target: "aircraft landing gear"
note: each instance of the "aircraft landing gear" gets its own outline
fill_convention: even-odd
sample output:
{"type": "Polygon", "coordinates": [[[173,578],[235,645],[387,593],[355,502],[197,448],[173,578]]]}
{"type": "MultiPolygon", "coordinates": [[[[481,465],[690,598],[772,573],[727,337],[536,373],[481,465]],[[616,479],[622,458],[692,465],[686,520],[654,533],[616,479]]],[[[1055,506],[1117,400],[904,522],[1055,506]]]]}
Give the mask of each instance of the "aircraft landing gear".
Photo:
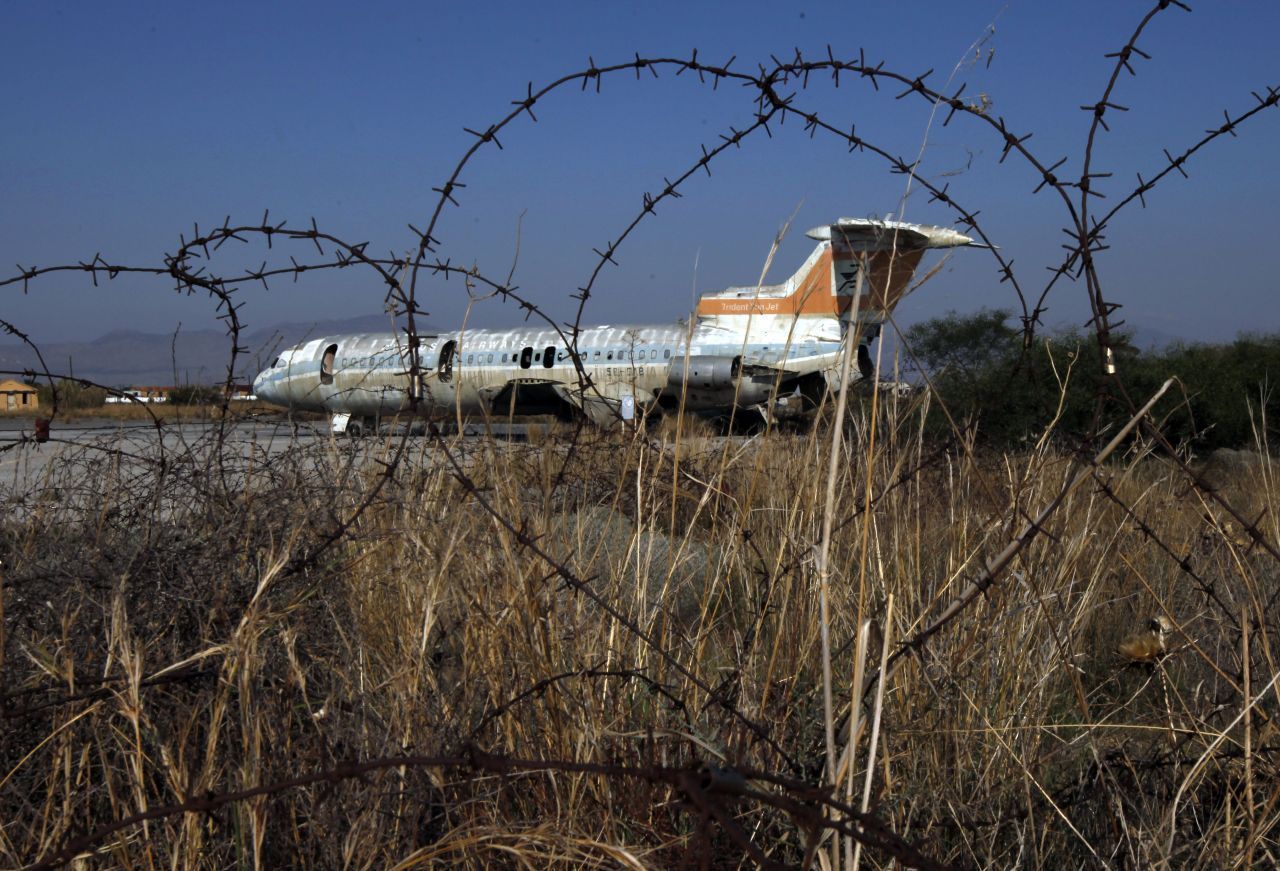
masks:
{"type": "Polygon", "coordinates": [[[868,343],[864,342],[858,345],[857,352],[857,366],[860,374],[863,379],[869,379],[874,377],[876,369],[875,363],[871,356],[868,343]]]}
{"type": "Polygon", "coordinates": [[[370,417],[360,417],[345,413],[335,413],[331,418],[331,432],[336,436],[345,436],[352,440],[357,440],[367,435],[377,434],[377,419],[370,417]]]}

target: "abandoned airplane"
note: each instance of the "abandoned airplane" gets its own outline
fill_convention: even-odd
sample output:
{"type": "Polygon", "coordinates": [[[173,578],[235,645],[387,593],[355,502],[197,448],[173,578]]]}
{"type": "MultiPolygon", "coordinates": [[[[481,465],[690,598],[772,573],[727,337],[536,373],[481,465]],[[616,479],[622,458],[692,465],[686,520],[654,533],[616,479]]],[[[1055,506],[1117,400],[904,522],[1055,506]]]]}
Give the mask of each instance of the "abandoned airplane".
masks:
{"type": "Polygon", "coordinates": [[[978,246],[971,238],[947,228],[890,221],[844,218],[807,232],[818,244],[798,271],[783,284],[732,288],[702,296],[690,324],[591,327],[582,329],[573,348],[553,329],[472,330],[419,335],[417,375],[405,334],[360,334],[312,339],[282,352],[253,382],[259,399],[293,409],[330,413],[333,432],[359,436],[376,427],[378,420],[403,415],[503,418],[531,414],[584,414],[600,425],[680,408],[705,417],[725,417],[736,409],[778,420],[805,416],[839,380],[841,349],[848,330],[856,331],[858,371],[864,379],[874,374],[868,347],[905,291],[926,249],[978,246]]]}

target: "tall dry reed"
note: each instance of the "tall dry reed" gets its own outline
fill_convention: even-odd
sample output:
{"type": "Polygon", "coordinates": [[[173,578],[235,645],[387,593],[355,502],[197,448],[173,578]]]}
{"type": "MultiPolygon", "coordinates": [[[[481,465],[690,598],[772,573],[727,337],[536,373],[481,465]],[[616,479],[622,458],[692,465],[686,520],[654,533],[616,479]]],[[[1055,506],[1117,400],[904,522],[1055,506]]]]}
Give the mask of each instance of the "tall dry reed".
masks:
{"type": "MultiPolygon", "coordinates": [[[[723,439],[686,420],[631,434],[555,428],[528,442],[396,437],[350,445],[316,438],[278,445],[208,438],[158,452],[149,435],[69,449],[22,491],[6,490],[0,534],[4,740],[0,746],[0,864],[18,867],[72,851],[94,866],[607,866],[798,864],[833,843],[798,807],[812,807],[828,776],[817,554],[827,485],[834,487],[828,613],[836,743],[847,750],[830,794],[868,812],[925,857],[963,867],[1275,864],[1278,804],[1276,565],[1162,458],[1134,439],[1072,491],[984,595],[910,652],[879,687],[881,657],[904,649],[1082,467],[1047,440],[1017,455],[922,439],[920,399],[881,397],[875,425],[854,401],[833,479],[827,476],[828,427],[723,439]],[[1115,643],[1161,613],[1174,623],[1167,656],[1152,665],[1125,664],[1115,643]]],[[[1274,539],[1277,491],[1270,462],[1262,453],[1218,485],[1274,539]]],[[[888,868],[891,851],[858,847],[858,863],[888,868]]]]}

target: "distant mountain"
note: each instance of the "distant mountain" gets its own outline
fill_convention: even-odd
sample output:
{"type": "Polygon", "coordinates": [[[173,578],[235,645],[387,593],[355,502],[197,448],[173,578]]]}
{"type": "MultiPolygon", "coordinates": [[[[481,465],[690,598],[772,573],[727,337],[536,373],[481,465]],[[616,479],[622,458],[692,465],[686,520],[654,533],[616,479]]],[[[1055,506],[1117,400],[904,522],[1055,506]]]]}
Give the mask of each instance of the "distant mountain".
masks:
{"type": "MultiPolygon", "coordinates": [[[[181,330],[175,335],[150,333],[134,330],[114,330],[88,342],[65,342],[40,344],[40,350],[51,372],[66,374],[111,386],[190,384],[209,384],[223,381],[231,350],[228,335],[215,329],[181,330]]],[[[337,334],[391,331],[391,317],[383,314],[341,319],[288,322],[250,330],[240,336],[240,346],[246,350],[237,357],[236,380],[248,381],[271,361],[278,350],[308,339],[337,334]]],[[[21,377],[22,371],[41,369],[35,354],[26,345],[10,342],[0,344],[0,377],[21,377]]],[[[433,330],[432,326],[419,324],[421,331],[433,330]]]]}

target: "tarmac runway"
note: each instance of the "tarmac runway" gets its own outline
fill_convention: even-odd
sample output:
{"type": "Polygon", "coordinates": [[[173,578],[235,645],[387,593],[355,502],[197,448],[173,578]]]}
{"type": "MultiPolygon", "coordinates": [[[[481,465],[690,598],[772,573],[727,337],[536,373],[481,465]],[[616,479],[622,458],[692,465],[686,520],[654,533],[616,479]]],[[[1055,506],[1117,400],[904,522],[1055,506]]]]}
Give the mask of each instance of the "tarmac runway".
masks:
{"type": "MultiPolygon", "coordinates": [[[[48,484],[52,479],[74,467],[88,474],[100,474],[104,468],[146,467],[165,457],[167,461],[199,465],[211,461],[218,452],[218,424],[214,421],[165,421],[160,429],[148,421],[121,421],[106,419],[84,419],[67,422],[54,421],[47,443],[34,442],[34,421],[29,418],[0,418],[0,501],[23,496],[48,484]]],[[[349,464],[353,456],[372,465],[402,440],[403,427],[355,441],[330,434],[327,421],[291,422],[282,418],[228,423],[222,433],[221,455],[228,465],[243,471],[253,464],[287,456],[318,470],[349,464]]],[[[504,440],[524,440],[527,425],[492,425],[487,434],[483,425],[466,425],[463,435],[480,438],[490,434],[504,440]]],[[[409,439],[407,457],[412,461],[433,453],[427,440],[416,434],[409,439]]]]}
{"type": "MultiPolygon", "coordinates": [[[[20,495],[40,486],[65,464],[88,466],[105,461],[143,465],[165,454],[176,456],[182,454],[209,456],[216,447],[216,424],[210,421],[166,422],[159,430],[150,422],[83,419],[70,422],[54,421],[47,443],[34,442],[34,421],[30,419],[0,418],[0,497],[20,495]]],[[[326,424],[294,426],[286,422],[238,422],[226,426],[224,452],[231,457],[247,460],[253,455],[268,456],[330,442],[326,424]]]]}

